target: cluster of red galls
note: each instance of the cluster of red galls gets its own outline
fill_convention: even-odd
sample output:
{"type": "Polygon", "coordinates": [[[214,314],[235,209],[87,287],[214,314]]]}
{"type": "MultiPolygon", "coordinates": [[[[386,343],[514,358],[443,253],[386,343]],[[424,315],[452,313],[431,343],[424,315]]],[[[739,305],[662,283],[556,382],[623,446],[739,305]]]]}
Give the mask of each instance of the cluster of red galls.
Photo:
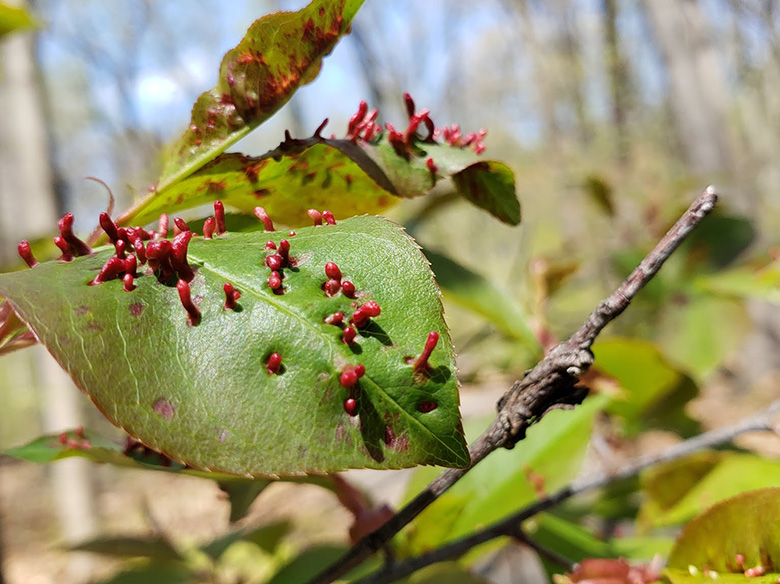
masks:
{"type": "MultiPolygon", "coordinates": [[[[168,241],[169,219],[164,213],[160,218],[157,231],[148,231],[140,227],[121,227],[112,221],[107,213],[101,213],[99,219],[102,228],[115,248],[115,253],[104,264],[88,285],[98,285],[114,279],[122,279],[125,292],[134,290],[138,267],[147,264],[149,274],[155,274],[159,282],[166,283],[176,275],[178,294],[192,326],[199,324],[201,314],[191,297],[190,283],[196,275],[187,260],[188,245],[195,235],[183,219],[174,218],[174,239],[168,241]]],[[[336,312],[323,319],[326,324],[342,328],[342,340],[347,346],[354,342],[359,330],[364,329],[382,312],[380,306],[373,300],[358,306],[354,301],[355,310],[346,324],[343,313],[336,312]]],[[[271,270],[267,284],[275,294],[283,294],[284,268],[294,267],[297,261],[290,254],[290,241],[284,238],[278,245],[271,241],[266,242],[265,250],[273,252],[266,256],[265,265],[271,270]]],[[[60,235],[53,240],[62,253],[59,261],[70,262],[75,257],[94,253],[88,245],[73,233],[73,215],[69,212],[59,222],[60,235]]],[[[351,281],[345,280],[339,267],[333,262],[327,262],[324,269],[327,279],[321,286],[327,297],[334,297],[340,293],[353,301],[357,295],[356,287],[351,281]]],[[[339,375],[339,383],[350,392],[343,409],[351,416],[357,415],[359,379],[365,375],[365,365],[347,366],[339,375]]],[[[226,232],[224,204],[217,200],[214,204],[215,214],[204,222],[203,235],[206,240],[226,232]]],[[[428,361],[439,339],[438,332],[432,331],[429,335],[422,353],[413,363],[414,376],[427,375],[430,369],[428,361]]],[[[223,289],[225,295],[224,310],[236,310],[241,293],[229,282],[225,282],[223,289]]],[[[307,211],[316,226],[336,224],[333,213],[311,209],[307,211]]],[[[266,369],[269,375],[283,373],[282,356],[274,351],[266,359],[266,369]]],[[[31,268],[38,264],[26,240],[18,244],[18,253],[31,268]]],[[[274,231],[272,220],[261,206],[253,210],[267,231],[274,231]]],[[[437,408],[435,403],[426,401],[419,405],[419,411],[425,413],[437,408]]]]}

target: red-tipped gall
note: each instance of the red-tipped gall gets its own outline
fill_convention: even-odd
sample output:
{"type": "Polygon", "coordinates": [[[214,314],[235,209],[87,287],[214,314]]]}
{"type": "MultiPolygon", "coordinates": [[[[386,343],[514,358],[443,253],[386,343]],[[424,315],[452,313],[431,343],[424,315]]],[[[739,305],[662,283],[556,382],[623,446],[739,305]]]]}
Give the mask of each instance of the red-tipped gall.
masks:
{"type": "Polygon", "coordinates": [[[322,213],[323,220],[324,220],[326,224],[331,225],[336,225],[336,222],[334,216],[332,212],[328,210],[324,210],[322,213]]]}
{"type": "Polygon", "coordinates": [[[182,279],[179,279],[177,283],[177,290],[183,306],[187,312],[190,325],[193,326],[197,325],[200,319],[201,313],[192,300],[191,295],[191,289],[189,283],[182,279]]]}
{"type": "Polygon", "coordinates": [[[62,254],[59,260],[65,262],[69,262],[74,259],[74,255],[71,247],[65,239],[61,236],[55,236],[53,240],[55,244],[60,250],[62,254]]]}
{"type": "Polygon", "coordinates": [[[346,326],[343,330],[342,336],[342,340],[345,344],[349,345],[353,342],[355,338],[357,333],[355,329],[351,326],[346,326]]]}
{"type": "Polygon", "coordinates": [[[183,232],[190,231],[188,224],[182,219],[179,216],[174,219],[174,236],[178,235],[183,232]]]}
{"type": "Polygon", "coordinates": [[[268,215],[263,207],[254,207],[254,213],[259,220],[263,223],[265,231],[271,232],[275,231],[274,226],[271,219],[268,215]]]}
{"type": "Polygon", "coordinates": [[[426,372],[429,366],[428,360],[437,344],[439,339],[439,334],[435,331],[431,331],[427,337],[423,351],[414,363],[413,368],[415,373],[422,373],[426,372]]]}
{"type": "Polygon", "coordinates": [[[237,306],[237,300],[241,298],[241,293],[235,289],[233,285],[229,282],[225,282],[223,286],[223,290],[226,296],[226,299],[224,305],[224,310],[235,310],[237,306]]]}
{"type": "Polygon", "coordinates": [[[136,287],[134,284],[134,277],[133,273],[127,272],[123,277],[123,287],[124,291],[129,292],[133,291],[136,287]]]}
{"type": "Polygon", "coordinates": [[[282,286],[282,282],[281,277],[278,271],[273,271],[267,281],[269,287],[276,293],[280,290],[282,286]]]}
{"type": "Polygon", "coordinates": [[[169,218],[167,214],[164,213],[160,215],[158,226],[158,237],[163,239],[167,238],[168,234],[169,226],[169,218]]]}
{"type": "Polygon", "coordinates": [[[19,242],[17,249],[20,256],[30,268],[35,267],[38,263],[33,254],[29,242],[25,240],[19,242]]]}
{"type": "Polygon", "coordinates": [[[342,386],[348,389],[354,387],[365,373],[365,367],[362,363],[355,366],[346,368],[340,375],[339,381],[342,386]]]}
{"type": "Polygon", "coordinates": [[[270,240],[266,242],[265,247],[266,250],[276,250],[277,248],[276,243],[270,240]]]}
{"type": "Polygon", "coordinates": [[[116,243],[119,239],[117,231],[117,226],[110,218],[107,212],[102,212],[99,216],[99,223],[102,228],[105,232],[107,236],[112,243],[116,243]]]}
{"type": "Polygon", "coordinates": [[[340,312],[336,312],[326,317],[324,320],[325,323],[330,325],[337,326],[342,326],[344,319],[344,315],[340,312]]]}
{"type": "Polygon", "coordinates": [[[332,280],[340,281],[342,277],[342,274],[339,268],[335,263],[331,262],[327,262],[325,265],[325,273],[328,278],[332,280]]]}
{"type": "Polygon", "coordinates": [[[351,281],[345,280],[342,284],[342,293],[348,298],[354,299],[356,294],[356,290],[355,286],[351,281]]]}
{"type": "Polygon", "coordinates": [[[216,227],[216,234],[221,235],[226,232],[225,214],[224,205],[220,199],[214,202],[215,217],[216,227]]]}
{"type": "Polygon", "coordinates": [[[357,400],[354,398],[349,398],[344,401],[344,410],[349,416],[354,417],[357,413],[357,400]]]}
{"type": "Polygon", "coordinates": [[[276,254],[273,254],[266,257],[266,264],[272,271],[276,271],[280,270],[283,266],[283,262],[282,257],[276,254]]]}
{"type": "Polygon", "coordinates": [[[314,209],[309,209],[307,212],[308,216],[313,220],[314,226],[321,226],[323,221],[322,214],[318,210],[314,209]]]}
{"type": "Polygon", "coordinates": [[[269,375],[279,374],[282,363],[282,356],[278,353],[273,353],[267,358],[266,368],[269,375]]]}
{"type": "Polygon", "coordinates": [[[357,309],[350,320],[353,325],[357,328],[364,328],[369,322],[370,318],[376,317],[381,314],[381,309],[376,302],[371,301],[364,304],[357,309]]]}
{"type": "Polygon", "coordinates": [[[203,227],[203,233],[204,239],[212,239],[215,231],[216,226],[216,222],[214,217],[208,217],[205,221],[203,227]]]}
{"type": "Polygon", "coordinates": [[[61,236],[69,245],[74,255],[79,256],[92,254],[91,248],[83,241],[75,235],[72,229],[74,218],[72,213],[67,213],[59,220],[58,225],[61,236]]]}

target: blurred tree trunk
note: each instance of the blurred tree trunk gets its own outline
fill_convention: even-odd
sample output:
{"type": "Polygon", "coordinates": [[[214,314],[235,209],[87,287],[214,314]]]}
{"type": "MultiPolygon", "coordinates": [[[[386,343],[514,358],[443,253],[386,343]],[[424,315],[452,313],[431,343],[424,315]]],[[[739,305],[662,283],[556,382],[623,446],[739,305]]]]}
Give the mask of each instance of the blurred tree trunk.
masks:
{"type": "Polygon", "coordinates": [[[621,167],[625,167],[630,161],[630,139],[626,122],[629,105],[629,87],[628,66],[622,48],[617,24],[618,10],[616,0],[602,0],[602,12],[605,48],[605,59],[609,82],[611,102],[610,106],[612,122],[614,126],[616,137],[616,156],[621,167]]]}
{"type": "Polygon", "coordinates": [[[585,148],[589,145],[591,137],[591,130],[584,90],[585,76],[583,68],[583,44],[578,24],[581,20],[576,13],[577,9],[576,3],[569,0],[557,0],[553,5],[557,21],[556,28],[559,32],[564,75],[562,75],[566,95],[574,114],[574,133],[581,147],[585,148]]]}
{"type": "Polygon", "coordinates": [[[698,0],[643,0],[644,9],[652,26],[658,47],[666,62],[671,104],[677,131],[688,164],[692,171],[703,175],[732,170],[726,137],[725,110],[725,91],[718,56],[712,41],[712,30],[698,0]]]}
{"type": "Polygon", "coordinates": [[[546,55],[549,51],[544,48],[537,34],[536,29],[527,0],[515,0],[514,4],[518,13],[525,47],[532,63],[533,74],[532,72],[533,84],[536,91],[544,129],[545,144],[555,153],[559,151],[561,132],[555,113],[556,100],[550,61],[546,55]]]}
{"type": "MultiPolygon", "coordinates": [[[[56,228],[58,212],[53,180],[48,124],[41,94],[40,75],[34,55],[33,37],[29,34],[17,34],[6,39],[0,49],[0,62],[3,68],[0,80],[0,111],[14,113],[3,116],[0,128],[0,256],[5,263],[10,260],[19,239],[51,234],[56,228]]],[[[89,464],[86,460],[74,458],[59,462],[51,467],[51,487],[58,513],[63,538],[68,544],[95,534],[96,520],[93,505],[94,496],[89,464]]],[[[82,424],[81,406],[83,397],[60,367],[42,347],[36,347],[23,355],[37,371],[38,385],[43,391],[43,424],[46,432],[55,432],[82,424]]],[[[68,570],[72,581],[86,581],[91,573],[91,558],[74,556],[68,570]]]]}

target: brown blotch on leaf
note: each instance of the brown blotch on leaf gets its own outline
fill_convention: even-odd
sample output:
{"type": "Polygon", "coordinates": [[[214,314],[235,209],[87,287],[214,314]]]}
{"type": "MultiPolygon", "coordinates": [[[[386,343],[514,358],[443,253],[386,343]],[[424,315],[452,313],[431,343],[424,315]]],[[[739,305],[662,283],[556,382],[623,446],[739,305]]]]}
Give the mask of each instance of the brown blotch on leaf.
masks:
{"type": "Polygon", "coordinates": [[[154,403],[153,408],[155,412],[167,421],[173,418],[176,412],[175,407],[168,400],[164,398],[160,398],[154,403]]]}
{"type": "Polygon", "coordinates": [[[143,312],[145,308],[145,304],[138,302],[132,302],[128,307],[129,312],[131,316],[136,317],[140,317],[143,312]]]}

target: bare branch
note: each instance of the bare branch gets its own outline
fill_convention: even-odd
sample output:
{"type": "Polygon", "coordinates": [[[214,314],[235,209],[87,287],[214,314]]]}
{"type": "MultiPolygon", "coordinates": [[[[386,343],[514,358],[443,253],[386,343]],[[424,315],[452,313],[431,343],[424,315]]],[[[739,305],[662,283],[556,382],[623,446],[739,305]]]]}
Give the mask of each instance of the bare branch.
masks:
{"type": "Polygon", "coordinates": [[[430,564],[459,557],[476,546],[497,537],[517,534],[523,521],[541,512],[551,508],[574,496],[604,487],[614,482],[633,477],[647,467],[681,458],[698,451],[733,441],[736,437],[745,433],[757,431],[775,431],[773,418],[780,410],[780,399],[771,404],[764,410],[731,426],[705,433],[679,443],[661,453],[642,457],[615,472],[604,472],[577,480],[566,487],[485,528],[437,549],[384,568],[364,579],[359,580],[355,584],[379,584],[388,583],[404,577],[430,564]]]}
{"type": "Polygon", "coordinates": [[[611,295],[599,304],[583,324],[568,340],[557,345],[521,380],[516,382],[498,402],[498,414],[487,430],[470,446],[471,466],[465,469],[450,469],[444,472],[382,527],[362,539],[342,557],[312,580],[310,584],[328,584],[353,569],[381,547],[491,452],[501,447],[510,448],[525,437],[526,430],[552,409],[580,404],[587,394],[587,387],[575,386],[580,375],[588,370],[594,359],[590,348],[602,329],[625,310],[636,293],[654,277],[662,265],[693,229],[714,207],[718,197],[713,187],[707,187],[654,248],[611,295]]]}

